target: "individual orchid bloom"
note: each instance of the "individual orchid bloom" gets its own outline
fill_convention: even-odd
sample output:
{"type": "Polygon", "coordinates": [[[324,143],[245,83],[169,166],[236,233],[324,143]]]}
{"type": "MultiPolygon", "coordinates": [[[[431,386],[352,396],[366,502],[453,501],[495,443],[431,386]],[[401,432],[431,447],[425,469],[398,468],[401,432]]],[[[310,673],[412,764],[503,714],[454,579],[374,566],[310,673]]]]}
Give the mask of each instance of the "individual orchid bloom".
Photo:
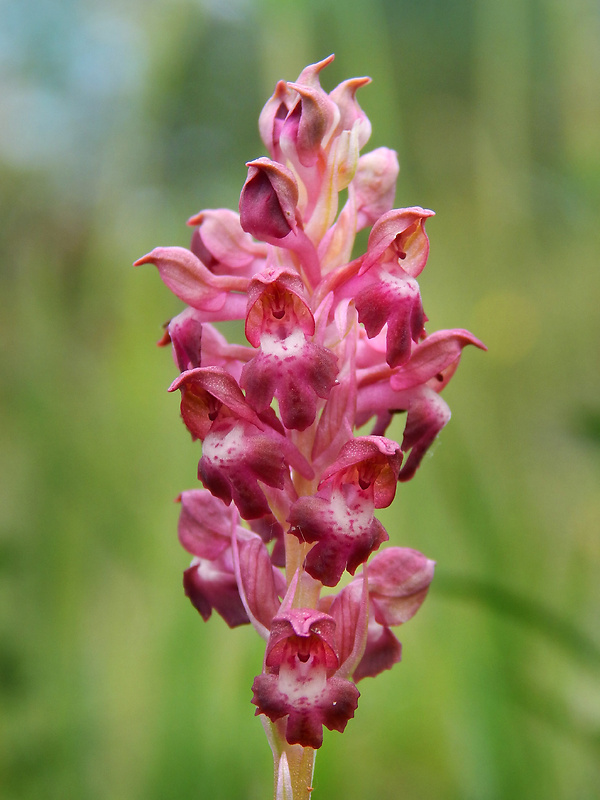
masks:
{"type": "Polygon", "coordinates": [[[425,225],[434,212],[417,206],[393,209],[398,162],[395,152],[384,147],[360,154],[371,134],[371,125],[356,96],[370,79],[350,78],[328,92],[321,86],[321,75],[334,56],[303,68],[296,81],[279,81],[259,116],[259,132],[267,153],[248,161],[237,213],[224,209],[203,210],[187,221],[194,229],[189,247],[156,248],[135,264],[155,264],[164,283],[187,306],[169,322],[159,345],[171,344],[179,374],[169,388],[181,392],[181,419],[201,448],[197,475],[204,488],[182,492],[178,531],[181,544],[195,558],[184,574],[185,592],[205,620],[216,610],[230,627],[250,622],[267,644],[263,670],[253,683],[253,702],[262,716],[275,759],[276,800],[309,800],[314,750],[322,745],[324,727],[342,732],[358,705],[356,682],[399,663],[403,648],[392,629],[412,618],[425,599],[433,574],[433,562],[415,550],[393,546],[378,550],[390,537],[375,513],[393,502],[399,484],[412,478],[438,434],[450,419],[450,409],[440,394],[456,371],[465,346],[486,347],[464,328],[429,332],[418,280],[430,254],[425,225]],[[406,419],[401,444],[386,437],[390,421],[401,412],[406,419]],[[236,327],[217,324],[243,320],[246,342],[229,341],[226,335],[236,327]],[[365,253],[355,253],[357,232],[370,226],[365,253]],[[357,435],[355,430],[372,421],[371,435],[357,435]],[[346,571],[354,578],[337,589],[346,571]]]}
{"type": "Polygon", "coordinates": [[[322,745],[324,727],[342,732],[357,708],[359,693],[352,682],[335,675],[339,663],[335,642],[335,622],[331,616],[313,609],[300,608],[280,613],[273,620],[265,658],[265,672],[254,679],[252,701],[257,707],[256,714],[265,714],[273,722],[286,716],[286,739],[288,743],[316,749],[322,745]]]}
{"type": "Polygon", "coordinates": [[[337,359],[330,350],[309,340],[316,328],[313,315],[302,295],[303,285],[297,274],[284,270],[268,270],[253,279],[248,291],[248,310],[246,320],[246,335],[251,343],[260,347],[259,352],[243,367],[240,383],[250,404],[259,412],[268,408],[273,398],[277,397],[282,420],[287,429],[305,430],[314,421],[317,409],[317,398],[326,399],[335,382],[337,371],[337,359]]]}
{"type": "Polygon", "coordinates": [[[403,272],[414,278],[418,277],[426,263],[429,251],[429,240],[425,232],[425,221],[434,215],[433,211],[419,207],[392,210],[381,216],[373,226],[368,241],[367,251],[361,265],[360,274],[364,274],[376,264],[390,265],[390,270],[400,266],[403,272]]]}
{"type": "MultiPolygon", "coordinates": [[[[426,596],[433,577],[435,563],[418,552],[409,548],[389,547],[377,553],[369,563],[368,574],[368,591],[369,615],[366,641],[363,655],[351,674],[356,682],[366,677],[374,677],[382,671],[390,668],[401,659],[401,644],[389,628],[405,623],[414,616],[421,606],[426,596]]],[[[337,595],[329,607],[329,612],[336,621],[338,628],[354,627],[359,616],[364,588],[364,575],[356,578],[337,595]]],[[[351,647],[351,636],[340,637],[346,646],[339,657],[346,657],[351,647]]]]}
{"type": "Polygon", "coordinates": [[[281,127],[280,144],[283,158],[288,158],[298,171],[302,174],[302,167],[314,167],[339,119],[339,111],[335,101],[321,88],[319,74],[333,60],[329,57],[314,65],[310,65],[303,70],[296,81],[287,83],[288,91],[292,92],[292,100],[289,104],[288,112],[281,127]]]}
{"type": "Polygon", "coordinates": [[[221,421],[225,418],[241,419],[260,428],[264,427],[255,413],[246,402],[245,398],[235,379],[223,369],[218,367],[198,367],[184,372],[169,386],[169,391],[181,390],[181,413],[183,421],[193,437],[203,441],[217,420],[221,421]]]}
{"type": "Polygon", "coordinates": [[[194,437],[203,441],[203,450],[198,469],[204,485],[216,496],[228,504],[234,500],[243,519],[252,519],[270,514],[271,510],[264,492],[257,481],[275,489],[288,491],[290,498],[296,496],[290,482],[289,463],[310,478],[312,470],[289,440],[265,423],[248,404],[233,377],[219,368],[207,367],[186,371],[172,384],[171,390],[180,389],[182,393],[181,411],[184,422],[194,437]]]}
{"type": "Polygon", "coordinates": [[[273,565],[262,538],[242,527],[239,513],[235,505],[227,506],[207,490],[191,490],[180,495],[181,509],[178,528],[180,543],[195,556],[191,565],[184,573],[184,586],[187,596],[206,621],[214,608],[232,628],[251,621],[263,631],[268,631],[272,619],[280,607],[279,597],[285,593],[285,581],[281,572],[273,565]]]}
{"type": "Polygon", "coordinates": [[[305,234],[298,218],[299,189],[294,175],[290,169],[282,164],[263,157],[247,163],[248,175],[240,196],[239,208],[241,225],[244,230],[256,237],[272,245],[290,250],[299,257],[304,274],[311,285],[317,285],[319,278],[319,265],[316,251],[313,244],[305,234]]]}
{"type": "MultiPolygon", "coordinates": [[[[265,105],[259,116],[259,133],[272,158],[281,162],[285,160],[279,144],[283,126],[288,116],[295,106],[298,100],[298,93],[292,88],[292,84],[284,81],[278,81],[272,96],[265,105]]],[[[295,83],[300,86],[315,89],[320,89],[319,72],[332,61],[333,57],[331,56],[314,65],[310,65],[302,71],[295,83]]]]}
{"type": "Polygon", "coordinates": [[[403,482],[412,478],[423,457],[439,433],[451,418],[450,409],[439,394],[447,384],[456,369],[464,347],[469,344],[485,350],[485,345],[467,331],[460,329],[439,331],[426,338],[415,347],[409,361],[393,371],[377,366],[360,371],[356,421],[359,426],[365,424],[370,417],[375,415],[377,420],[373,433],[383,436],[394,414],[407,411],[407,419],[401,448],[404,453],[410,453],[399,474],[399,479],[403,482]]]}
{"type": "Polygon", "coordinates": [[[291,501],[295,494],[290,479],[288,465],[278,439],[263,432],[243,420],[227,418],[213,426],[203,441],[202,454],[198,467],[198,475],[208,489],[227,504],[234,502],[243,518],[249,520],[271,514],[271,509],[267,496],[260,484],[285,492],[291,501]]]}
{"type": "Polygon", "coordinates": [[[345,569],[352,573],[389,537],[383,526],[374,516],[374,509],[388,506],[394,497],[401,461],[398,444],[381,437],[363,437],[350,441],[342,450],[337,460],[323,477],[316,495],[300,497],[292,506],[289,517],[290,532],[302,542],[316,543],[306,556],[305,569],[313,577],[327,586],[336,586],[345,569]]]}
{"type": "Polygon", "coordinates": [[[322,476],[319,488],[329,483],[338,488],[341,484],[354,483],[363,491],[368,492],[372,500],[374,508],[385,508],[391,504],[395,495],[397,479],[402,459],[399,447],[395,441],[378,436],[363,436],[354,438],[343,447],[335,461],[322,476]]]}
{"type": "Polygon", "coordinates": [[[363,324],[370,339],[378,334],[387,322],[386,359],[391,367],[399,366],[410,357],[412,343],[420,340],[425,333],[424,325],[427,320],[422,305],[419,287],[415,279],[424,267],[429,249],[429,242],[424,229],[424,222],[433,212],[417,208],[387,212],[372,228],[367,251],[357,278],[349,283],[356,292],[355,300],[359,321],[363,324]]]}

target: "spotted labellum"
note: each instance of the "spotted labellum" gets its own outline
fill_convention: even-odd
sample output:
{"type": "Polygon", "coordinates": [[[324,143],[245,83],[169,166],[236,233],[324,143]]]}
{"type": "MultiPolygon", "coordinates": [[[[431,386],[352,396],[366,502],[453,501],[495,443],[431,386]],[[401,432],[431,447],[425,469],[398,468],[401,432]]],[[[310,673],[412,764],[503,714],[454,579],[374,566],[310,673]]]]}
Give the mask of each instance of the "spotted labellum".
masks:
{"type": "Polygon", "coordinates": [[[259,117],[259,129],[267,154],[250,161],[237,212],[224,209],[204,210],[190,218],[191,247],[158,247],[135,263],[155,265],[164,283],[186,306],[168,325],[159,344],[171,346],[179,373],[169,390],[179,393],[182,421],[201,448],[197,475],[203,487],[184,491],[180,497],[179,540],[194,559],[184,573],[184,592],[205,621],[216,611],[230,628],[250,623],[265,641],[264,666],[253,682],[251,700],[265,725],[275,760],[275,797],[309,798],[315,750],[322,746],[324,728],[342,732],[358,707],[358,683],[400,662],[402,646],[392,630],[408,621],[422,605],[433,577],[434,562],[417,551],[393,543],[375,513],[393,502],[398,484],[413,477],[451,413],[441,394],[458,366],[464,346],[486,347],[469,332],[460,328],[429,333],[417,279],[427,263],[429,242],[425,227],[434,212],[418,207],[393,209],[398,164],[395,152],[383,147],[361,155],[372,128],[355,95],[370,79],[351,78],[328,93],[320,85],[320,74],[334,56],[305,68],[295,82],[279,81],[259,117]],[[246,342],[228,342],[217,323],[242,320],[246,342]],[[403,411],[404,428],[401,443],[388,437],[390,422],[403,411]],[[366,253],[354,253],[355,234],[370,226],[366,253]]]}

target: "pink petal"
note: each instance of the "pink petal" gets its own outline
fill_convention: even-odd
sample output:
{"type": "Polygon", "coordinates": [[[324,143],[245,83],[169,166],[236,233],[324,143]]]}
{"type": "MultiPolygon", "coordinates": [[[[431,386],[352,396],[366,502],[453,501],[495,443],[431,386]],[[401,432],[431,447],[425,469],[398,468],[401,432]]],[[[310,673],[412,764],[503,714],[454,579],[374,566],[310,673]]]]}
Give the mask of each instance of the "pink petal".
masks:
{"type": "Polygon", "coordinates": [[[254,618],[268,631],[273,619],[280,607],[279,595],[285,593],[285,579],[282,573],[273,566],[266,547],[259,537],[252,535],[237,539],[239,575],[239,580],[248,609],[254,618]]]}
{"type": "Polygon", "coordinates": [[[339,113],[336,106],[322,89],[295,83],[288,83],[288,87],[296,91],[300,97],[288,115],[282,127],[280,141],[283,152],[292,160],[296,157],[300,164],[305,167],[313,167],[317,161],[320,153],[323,140],[337,120],[339,113]]]}
{"type": "Polygon", "coordinates": [[[201,212],[188,220],[188,225],[198,226],[193,233],[191,249],[212,273],[227,274],[231,272],[251,275],[258,270],[253,268],[259,259],[264,259],[266,255],[265,246],[254,241],[251,236],[242,229],[238,214],[228,209],[209,209],[201,212]]]}
{"type": "Polygon", "coordinates": [[[359,77],[346,80],[336,86],[328,96],[336,103],[340,112],[340,119],[336,129],[336,133],[346,130],[351,130],[356,122],[359,127],[358,146],[360,150],[371,136],[371,124],[368,118],[356,100],[356,91],[371,82],[370,77],[359,77]]]}
{"type": "Polygon", "coordinates": [[[189,552],[203,559],[214,560],[220,555],[231,545],[231,537],[239,518],[237,511],[224,505],[222,501],[214,497],[209,491],[196,489],[182,492],[180,496],[181,508],[178,525],[178,534],[181,545],[189,552]]]}
{"type": "Polygon", "coordinates": [[[168,322],[168,340],[172,343],[174,359],[181,372],[201,366],[202,327],[200,315],[196,309],[189,307],[168,322]]]}
{"type": "Polygon", "coordinates": [[[248,288],[248,300],[245,330],[248,341],[255,347],[260,347],[260,338],[263,333],[268,333],[284,339],[298,327],[306,336],[312,336],[315,331],[315,321],[305,296],[304,285],[298,274],[287,269],[277,268],[269,268],[255,275],[248,288]]]}
{"type": "Polygon", "coordinates": [[[151,263],[155,264],[163,281],[171,291],[187,304],[204,311],[218,311],[224,306],[226,298],[226,292],[219,288],[212,274],[192,252],[180,247],[160,247],[135,262],[134,266],[151,263]]]}
{"type": "Polygon", "coordinates": [[[414,616],[422,604],[428,592],[434,573],[435,563],[419,552],[409,548],[389,547],[375,555],[369,565],[369,591],[377,622],[383,625],[390,626],[402,624],[414,616]]]}
{"type": "Polygon", "coordinates": [[[274,93],[264,106],[259,117],[259,133],[272,158],[279,161],[283,160],[279,142],[282,128],[284,121],[295,102],[297,95],[293,90],[289,89],[285,81],[278,81],[274,93]]]}
{"type": "Polygon", "coordinates": [[[401,660],[402,648],[401,644],[389,628],[370,621],[367,637],[367,642],[364,654],[358,666],[353,674],[353,679],[357,682],[366,677],[375,677],[382,672],[389,669],[401,660]]]}
{"type": "Polygon", "coordinates": [[[366,491],[367,485],[372,487],[374,508],[382,508],[390,505],[395,495],[396,485],[402,459],[400,448],[396,442],[381,436],[354,437],[343,446],[334,463],[322,475],[319,488],[323,487],[328,481],[337,476],[338,480],[343,476],[344,481],[352,481],[366,491]]]}
{"type": "Polygon", "coordinates": [[[481,349],[486,350],[485,345],[468,331],[462,329],[439,330],[430,335],[417,345],[408,361],[396,372],[392,375],[390,382],[392,389],[399,391],[412,388],[425,383],[439,375],[451,365],[460,358],[463,348],[471,343],[481,349]]]}
{"type": "Polygon", "coordinates": [[[450,409],[443,399],[433,390],[428,387],[421,387],[409,407],[402,445],[403,452],[410,452],[399,474],[399,481],[407,481],[413,477],[423,457],[439,433],[449,420],[451,416],[450,409]]]}

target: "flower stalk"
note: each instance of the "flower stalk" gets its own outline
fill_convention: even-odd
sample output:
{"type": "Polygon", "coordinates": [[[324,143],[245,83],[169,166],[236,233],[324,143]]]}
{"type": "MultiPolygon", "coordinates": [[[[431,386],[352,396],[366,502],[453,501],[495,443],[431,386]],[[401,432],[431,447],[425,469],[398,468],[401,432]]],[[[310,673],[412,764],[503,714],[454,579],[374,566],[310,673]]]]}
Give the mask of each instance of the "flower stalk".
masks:
{"type": "Polygon", "coordinates": [[[465,346],[486,347],[463,328],[429,333],[417,279],[428,259],[429,241],[424,226],[434,212],[418,207],[393,209],[398,164],[395,152],[383,147],[360,156],[372,128],[355,95],[370,79],[347,80],[327,94],[321,87],[320,74],[334,56],[305,68],[295,82],[279,82],[259,117],[259,130],[268,154],[250,161],[237,213],[224,209],[204,210],[189,219],[193,232],[190,248],[160,247],[135,263],[156,265],[163,282],[188,306],[168,324],[160,345],[171,345],[179,374],[169,389],[180,392],[181,417],[193,438],[202,444],[197,474],[203,486],[180,494],[179,540],[193,558],[184,575],[184,591],[205,621],[216,611],[230,627],[251,623],[266,644],[263,667],[252,683],[252,701],[264,725],[274,758],[274,798],[306,800],[312,791],[315,752],[323,742],[323,728],[342,732],[356,711],[360,694],[355,684],[394,666],[401,658],[401,645],[392,630],[412,618],[423,603],[433,576],[434,562],[415,550],[393,544],[375,512],[393,503],[398,483],[413,478],[431,444],[451,416],[440,394],[456,370],[465,346]],[[247,345],[229,343],[214,323],[243,319],[247,345]],[[391,420],[401,411],[407,416],[401,444],[386,437],[391,420]],[[352,259],[356,232],[371,225],[366,253],[352,259]],[[369,435],[356,435],[355,430],[371,422],[369,435]],[[339,209],[340,191],[348,198],[339,209]]]}

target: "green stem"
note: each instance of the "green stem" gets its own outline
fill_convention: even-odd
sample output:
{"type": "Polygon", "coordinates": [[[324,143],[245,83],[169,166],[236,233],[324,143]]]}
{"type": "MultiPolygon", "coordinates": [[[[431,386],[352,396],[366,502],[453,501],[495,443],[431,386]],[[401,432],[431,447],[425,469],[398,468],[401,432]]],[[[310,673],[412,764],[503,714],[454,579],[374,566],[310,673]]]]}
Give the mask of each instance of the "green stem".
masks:
{"type": "Polygon", "coordinates": [[[290,772],[293,800],[310,800],[311,794],[313,790],[312,785],[316,750],[309,748],[304,748],[299,745],[287,745],[286,750],[290,772]]]}
{"type": "Polygon", "coordinates": [[[273,723],[261,716],[262,723],[273,754],[274,764],[274,800],[310,800],[311,794],[313,790],[312,785],[316,750],[298,745],[290,745],[285,738],[285,720],[279,720],[273,723]]]}

